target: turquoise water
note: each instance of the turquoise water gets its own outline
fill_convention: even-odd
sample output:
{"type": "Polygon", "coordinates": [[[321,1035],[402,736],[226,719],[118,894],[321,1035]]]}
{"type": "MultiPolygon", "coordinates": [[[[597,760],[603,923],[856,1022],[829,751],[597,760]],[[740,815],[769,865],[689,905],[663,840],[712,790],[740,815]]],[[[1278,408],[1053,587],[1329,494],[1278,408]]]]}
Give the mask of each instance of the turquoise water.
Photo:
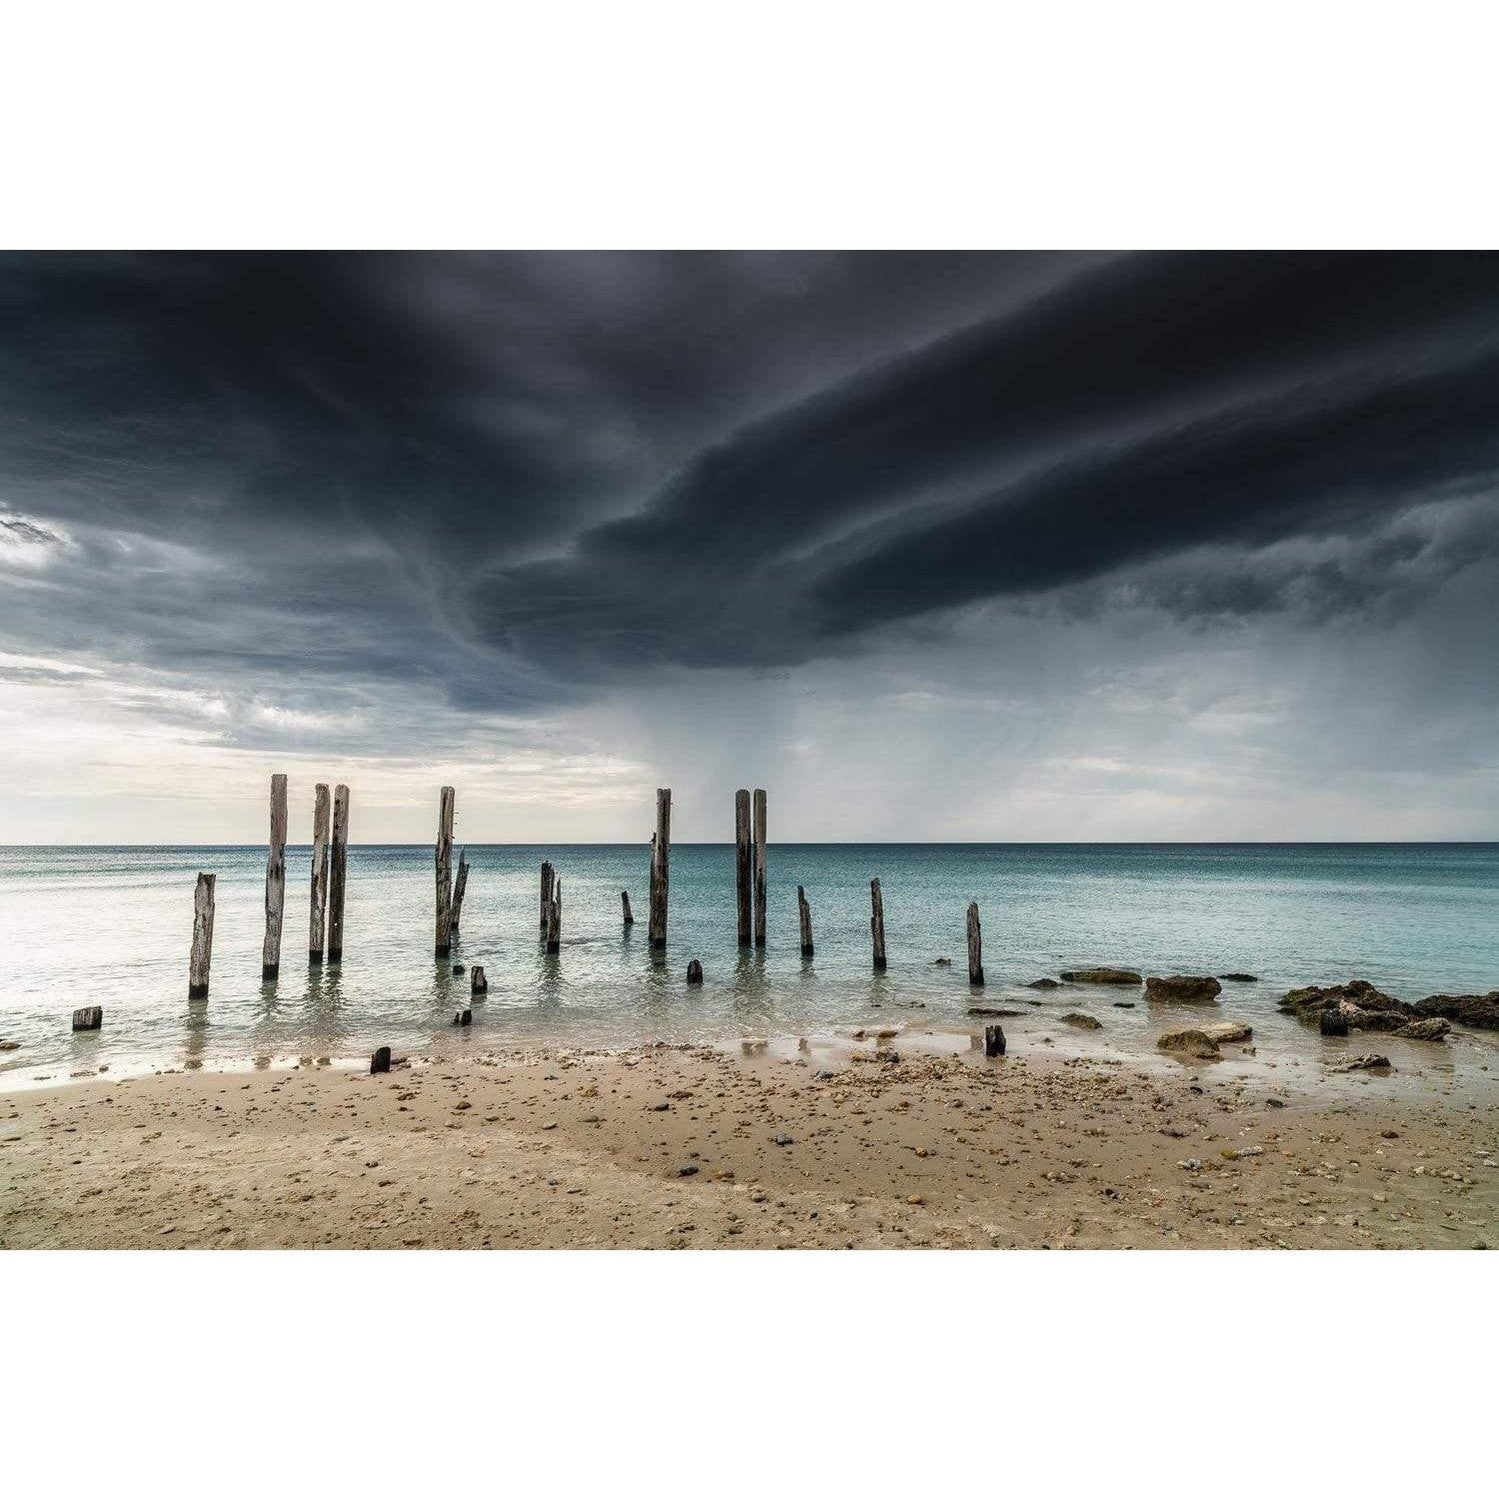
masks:
{"type": "Polygon", "coordinates": [[[968,1023],[963,919],[969,899],[981,904],[988,1002],[1033,993],[1013,986],[1073,966],[1113,962],[1148,972],[1255,972],[1263,982],[1234,991],[1235,1013],[1269,1014],[1288,985],[1366,977],[1404,998],[1499,988],[1499,845],[772,845],[769,862],[769,944],[762,953],[737,949],[732,846],[685,845],[672,848],[669,949],[654,962],[646,940],[648,850],[638,846],[470,846],[471,874],[455,959],[485,964],[491,985],[469,1032],[449,1029],[454,1005],[467,1002],[468,982],[432,960],[433,851],[413,846],[350,848],[344,963],[310,972],[305,962],[310,851],[289,847],[286,932],[280,981],[262,985],[263,848],[13,848],[0,850],[0,1037],[21,1042],[0,1069],[233,1060],[259,1055],[360,1055],[385,1042],[400,1049],[554,1041],[595,1045],[788,1033],[866,1021],[872,1006],[920,1002],[931,1025],[968,1023]],[[188,1007],[186,971],[197,870],[218,874],[211,994],[207,1005],[188,1007]],[[539,862],[554,862],[564,883],[562,953],[547,959],[537,944],[539,862]],[[868,879],[877,874],[883,885],[890,969],[877,977],[870,967],[868,879]],[[795,888],[807,887],[817,954],[805,963],[799,953],[795,888]],[[69,1014],[86,1003],[105,1007],[103,1032],[74,1038],[69,1014]],[[620,923],[620,889],[629,889],[638,921],[628,935],[620,923]],[[707,982],[689,990],[682,979],[690,957],[701,958],[707,982]]]}

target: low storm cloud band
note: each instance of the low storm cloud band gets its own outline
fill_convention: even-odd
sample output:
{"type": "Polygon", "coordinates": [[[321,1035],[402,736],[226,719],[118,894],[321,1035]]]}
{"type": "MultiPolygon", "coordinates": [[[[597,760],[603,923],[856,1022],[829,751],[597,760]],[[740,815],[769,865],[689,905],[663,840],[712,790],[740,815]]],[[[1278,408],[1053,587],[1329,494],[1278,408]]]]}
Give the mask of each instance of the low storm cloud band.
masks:
{"type": "Polygon", "coordinates": [[[775,779],[791,837],[1494,837],[1497,833],[1493,595],[1499,576],[1499,257],[1335,252],[1271,254],[16,254],[0,259],[0,722],[28,789],[10,800],[16,839],[255,835],[235,798],[271,765],[362,764],[375,835],[424,837],[439,767],[469,776],[490,837],[634,836],[649,786],[671,782],[702,799],[684,834],[717,840],[722,787],[775,779]]]}

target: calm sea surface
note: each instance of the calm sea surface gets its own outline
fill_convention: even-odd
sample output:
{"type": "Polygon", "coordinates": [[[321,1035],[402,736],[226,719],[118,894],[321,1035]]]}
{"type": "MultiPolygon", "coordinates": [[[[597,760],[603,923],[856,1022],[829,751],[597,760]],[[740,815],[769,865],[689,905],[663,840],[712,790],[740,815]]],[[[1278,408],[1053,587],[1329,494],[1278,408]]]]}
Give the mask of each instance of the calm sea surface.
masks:
{"type": "Polygon", "coordinates": [[[0,1037],[22,1045],[0,1055],[0,1069],[219,1062],[259,1056],[360,1055],[385,1042],[400,1050],[550,1041],[595,1045],[794,1032],[867,1021],[872,1007],[922,1001],[929,1025],[965,1025],[964,909],[973,898],[982,908],[987,1002],[1033,992],[1011,987],[1070,966],[1113,962],[1151,973],[1249,971],[1263,982],[1234,990],[1235,1013],[1269,1014],[1288,985],[1366,977],[1404,998],[1499,988],[1499,845],[776,845],[769,852],[769,946],[761,953],[736,947],[733,847],[683,844],[672,849],[669,948],[655,963],[646,940],[648,850],[638,846],[469,846],[471,873],[455,960],[485,965],[491,986],[469,1032],[449,1029],[454,1007],[467,1003],[469,980],[432,961],[433,855],[428,846],[351,847],[343,965],[307,969],[309,849],[288,847],[287,912],[280,982],[262,984],[264,848],[0,848],[0,1037]],[[211,993],[206,1005],[187,1004],[187,964],[197,870],[218,874],[211,993]],[[564,882],[562,953],[547,959],[538,946],[538,867],[547,857],[564,882]],[[882,878],[890,968],[882,977],[870,971],[868,880],[882,878]],[[817,955],[807,962],[798,953],[796,884],[808,889],[817,955]],[[106,1009],[99,1035],[72,1036],[70,1011],[88,1003],[106,1009]],[[689,958],[701,958],[707,982],[689,991],[682,978],[689,958]],[[620,923],[620,889],[629,889],[637,920],[628,935],[620,923]]]}

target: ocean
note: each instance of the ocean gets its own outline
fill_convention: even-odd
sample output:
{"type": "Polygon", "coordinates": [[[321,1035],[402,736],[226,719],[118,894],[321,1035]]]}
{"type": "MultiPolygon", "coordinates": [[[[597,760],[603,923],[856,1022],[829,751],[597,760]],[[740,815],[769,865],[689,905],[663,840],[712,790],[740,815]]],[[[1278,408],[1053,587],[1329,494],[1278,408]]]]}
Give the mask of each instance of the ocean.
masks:
{"type": "MultiPolygon", "coordinates": [[[[969,1005],[1035,1001],[1028,980],[1103,962],[1155,973],[1253,973],[1258,984],[1231,986],[1234,1011],[1267,1023],[1287,986],[1363,977],[1404,998],[1499,988],[1499,843],[1467,844],[1119,845],[771,844],[768,861],[768,946],[760,951],[737,948],[732,845],[673,846],[668,950],[653,959],[646,937],[649,850],[641,846],[475,846],[455,961],[485,965],[490,985],[469,1029],[452,1029],[453,1010],[469,1003],[469,979],[433,960],[433,853],[429,846],[351,846],[342,965],[307,967],[310,849],[289,845],[281,978],[262,984],[264,847],[9,847],[0,853],[0,1038],[21,1043],[0,1056],[5,1072],[232,1064],[262,1057],[363,1056],[382,1043],[404,1052],[547,1043],[602,1046],[830,1031],[900,1012],[934,1028],[964,1029],[969,1005]],[[218,875],[210,999],[190,1007],[186,979],[197,871],[218,875]],[[563,881],[562,952],[547,958],[538,941],[539,863],[551,860],[563,881]],[[978,1001],[966,980],[964,921],[970,899],[981,906],[987,987],[978,1001]],[[889,969],[871,971],[869,879],[882,879],[889,969]],[[799,955],[796,885],[807,888],[817,950],[810,961],[799,955]],[[69,1016],[83,1004],[105,1008],[103,1031],[73,1036],[69,1016]],[[622,929],[620,890],[629,889],[637,924],[622,929]],[[705,967],[701,989],[683,982],[692,957],[705,967]]],[[[1104,1004],[1116,996],[1063,991],[1072,1003],[1104,1004]]]]}

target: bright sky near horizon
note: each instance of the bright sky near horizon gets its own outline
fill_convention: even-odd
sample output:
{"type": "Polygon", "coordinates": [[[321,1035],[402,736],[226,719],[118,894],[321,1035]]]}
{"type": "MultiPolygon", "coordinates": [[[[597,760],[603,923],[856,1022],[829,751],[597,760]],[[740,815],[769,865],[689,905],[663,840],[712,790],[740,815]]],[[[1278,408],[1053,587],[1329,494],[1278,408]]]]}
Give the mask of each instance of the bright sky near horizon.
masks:
{"type": "Polygon", "coordinates": [[[954,254],[38,255],[0,256],[0,620],[0,842],[259,842],[270,771],[291,775],[293,838],[305,840],[314,781],[348,781],[359,841],[430,840],[440,783],[458,786],[459,836],[470,841],[645,841],[657,784],[674,787],[674,834],[686,842],[730,838],[734,787],[766,785],[780,840],[1499,838],[1499,499],[1499,259],[1483,255],[954,254]]]}

